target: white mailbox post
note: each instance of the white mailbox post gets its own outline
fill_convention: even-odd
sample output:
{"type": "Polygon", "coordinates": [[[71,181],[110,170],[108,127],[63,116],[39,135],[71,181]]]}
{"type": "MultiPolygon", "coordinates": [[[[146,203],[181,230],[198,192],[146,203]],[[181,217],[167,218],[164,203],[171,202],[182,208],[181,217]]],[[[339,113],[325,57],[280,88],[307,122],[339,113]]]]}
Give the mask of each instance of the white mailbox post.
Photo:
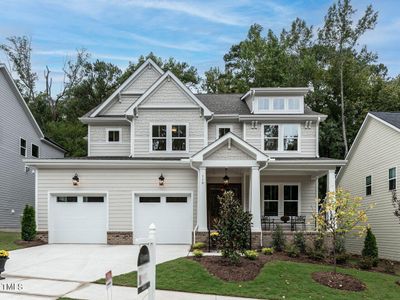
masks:
{"type": "Polygon", "coordinates": [[[142,239],[137,241],[139,245],[139,251],[137,263],[137,287],[138,299],[142,299],[155,300],[156,273],[156,252],[155,248],[156,242],[156,228],[154,224],[149,225],[149,234],[148,239],[142,239]]]}

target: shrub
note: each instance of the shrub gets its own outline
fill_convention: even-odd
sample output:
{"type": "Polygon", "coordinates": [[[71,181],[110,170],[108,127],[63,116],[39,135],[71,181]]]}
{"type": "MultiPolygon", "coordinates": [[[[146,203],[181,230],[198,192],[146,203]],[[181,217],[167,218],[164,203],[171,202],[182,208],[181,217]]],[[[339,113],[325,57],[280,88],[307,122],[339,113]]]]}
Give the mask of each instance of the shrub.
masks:
{"type": "Polygon", "coordinates": [[[279,252],[284,250],[285,244],[285,237],[281,226],[279,225],[277,225],[274,230],[272,236],[272,244],[274,249],[279,252]]]}
{"type": "Polygon", "coordinates": [[[35,239],[36,235],[35,211],[33,207],[28,205],[26,205],[23,212],[23,216],[21,222],[21,236],[22,240],[27,241],[31,241],[35,239]]]}
{"type": "Polygon", "coordinates": [[[346,253],[340,253],[336,255],[336,263],[340,264],[344,264],[348,261],[349,257],[350,256],[346,253]]]}
{"type": "Polygon", "coordinates": [[[306,249],[306,242],[305,238],[304,233],[300,231],[301,232],[296,232],[294,236],[294,243],[301,253],[305,253],[306,249]]]}
{"type": "Polygon", "coordinates": [[[314,250],[318,251],[325,252],[324,241],[324,236],[323,234],[319,234],[315,237],[314,238],[313,242],[314,248],[314,250]]]}
{"type": "Polygon", "coordinates": [[[362,251],[362,256],[365,257],[369,257],[372,259],[372,263],[375,268],[378,264],[378,249],[375,236],[374,235],[370,227],[368,227],[364,242],[364,247],[362,251]]]}
{"type": "Polygon", "coordinates": [[[311,249],[309,253],[308,254],[309,258],[313,259],[314,260],[320,261],[324,259],[325,259],[325,252],[320,250],[311,249]]]}
{"type": "Polygon", "coordinates": [[[268,248],[268,247],[266,248],[262,248],[261,252],[265,255],[272,255],[274,253],[274,249],[272,248],[268,248]]]}
{"type": "Polygon", "coordinates": [[[252,215],[248,212],[245,212],[242,207],[240,202],[232,191],[225,191],[222,197],[219,197],[220,205],[220,216],[216,226],[219,233],[219,246],[223,257],[227,258],[231,264],[236,264],[239,260],[241,252],[242,254],[247,249],[250,243],[250,232],[252,215]]]}
{"type": "Polygon", "coordinates": [[[193,252],[194,257],[199,258],[203,256],[203,251],[199,249],[195,249],[193,252]]]}
{"type": "Polygon", "coordinates": [[[387,273],[392,274],[396,274],[394,262],[393,262],[389,260],[384,260],[384,271],[387,273]]]}
{"type": "Polygon", "coordinates": [[[293,257],[299,257],[300,253],[300,252],[299,248],[295,245],[294,244],[286,246],[285,251],[286,252],[288,256],[293,257]]]}
{"type": "Polygon", "coordinates": [[[255,250],[246,250],[245,252],[244,250],[244,255],[247,259],[252,260],[256,260],[258,257],[258,252],[255,250]]]}
{"type": "Polygon", "coordinates": [[[205,243],[201,242],[197,242],[193,244],[192,247],[193,250],[198,249],[204,249],[206,245],[205,243]]]}
{"type": "Polygon", "coordinates": [[[361,269],[365,270],[369,270],[373,267],[374,261],[374,259],[368,256],[364,256],[366,257],[363,257],[359,260],[358,265],[361,269]]]}

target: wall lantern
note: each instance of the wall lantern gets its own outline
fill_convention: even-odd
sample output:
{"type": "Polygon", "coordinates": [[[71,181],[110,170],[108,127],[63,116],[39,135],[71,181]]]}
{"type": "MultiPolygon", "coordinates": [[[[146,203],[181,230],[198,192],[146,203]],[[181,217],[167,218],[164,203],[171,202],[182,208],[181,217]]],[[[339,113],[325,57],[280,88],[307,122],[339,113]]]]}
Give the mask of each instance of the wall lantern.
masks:
{"type": "Polygon", "coordinates": [[[164,186],[165,179],[162,173],[161,174],[158,179],[159,179],[159,186],[164,186]]]}
{"type": "Polygon", "coordinates": [[[77,173],[75,173],[75,174],[72,178],[72,182],[74,186],[78,186],[79,184],[79,178],[77,173]]]}
{"type": "Polygon", "coordinates": [[[228,175],[227,174],[227,168],[225,168],[225,176],[223,177],[223,181],[224,185],[229,185],[229,179],[230,179],[228,175]]]}

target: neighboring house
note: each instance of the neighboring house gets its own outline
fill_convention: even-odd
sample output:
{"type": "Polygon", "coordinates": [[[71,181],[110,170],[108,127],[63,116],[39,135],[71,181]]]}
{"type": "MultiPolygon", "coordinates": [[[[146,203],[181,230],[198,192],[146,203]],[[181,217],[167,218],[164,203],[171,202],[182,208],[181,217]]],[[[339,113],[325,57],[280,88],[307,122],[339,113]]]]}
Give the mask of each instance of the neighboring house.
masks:
{"type": "Polygon", "coordinates": [[[34,205],[35,201],[35,175],[32,169],[26,167],[22,159],[29,158],[60,158],[64,157],[65,150],[45,137],[39,127],[24,100],[18,90],[10,74],[4,65],[0,63],[0,148],[1,152],[0,159],[0,229],[18,229],[20,226],[20,217],[26,204],[34,205]]]}
{"type": "MultiPolygon", "coordinates": [[[[267,230],[273,227],[261,222],[261,216],[269,216],[278,223],[283,215],[304,216],[306,230],[315,231],[312,213],[317,207],[318,178],[328,174],[329,190],[335,190],[335,169],[346,161],[318,157],[319,125],[327,116],[313,111],[304,104],[304,95],[309,92],[307,88],[255,88],[244,94],[194,94],[171,72],[163,72],[152,60],[146,60],[109,98],[80,119],[84,124],[88,124],[88,157],[82,158],[26,160],[26,164],[39,170],[36,204],[38,215],[38,228],[43,239],[53,243],[132,243],[135,238],[147,237],[148,225],[154,223],[157,227],[157,238],[159,243],[191,243],[193,235],[196,240],[205,240],[217,217],[219,205],[217,197],[227,187],[222,181],[229,181],[229,189],[233,190],[242,202],[243,208],[253,214],[253,242],[260,244],[262,227],[267,230]]],[[[284,225],[285,230],[292,229],[289,223],[284,225]]]]}
{"type": "MultiPolygon", "coordinates": [[[[366,205],[375,204],[374,208],[367,211],[368,221],[377,240],[379,255],[382,258],[390,259],[400,261],[400,221],[394,214],[394,208],[392,204],[392,197],[393,193],[398,187],[397,177],[400,172],[400,112],[393,113],[389,112],[369,112],[365,119],[347,156],[348,164],[339,171],[337,178],[337,185],[349,190],[353,195],[363,197],[366,205]]],[[[363,247],[364,238],[351,237],[347,239],[347,247],[348,251],[360,254],[363,247]]]]}

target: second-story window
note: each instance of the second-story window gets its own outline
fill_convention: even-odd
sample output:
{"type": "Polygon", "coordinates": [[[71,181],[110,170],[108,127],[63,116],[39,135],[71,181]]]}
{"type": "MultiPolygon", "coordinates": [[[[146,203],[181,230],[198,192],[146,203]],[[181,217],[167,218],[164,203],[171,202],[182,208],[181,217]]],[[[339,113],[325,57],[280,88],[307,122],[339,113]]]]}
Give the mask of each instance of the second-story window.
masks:
{"type": "Polygon", "coordinates": [[[264,149],[267,151],[278,151],[279,143],[279,126],[277,125],[265,125],[264,128],[264,133],[265,137],[264,142],[264,149]]]}
{"type": "Polygon", "coordinates": [[[396,190],[396,176],[397,178],[396,171],[396,167],[389,169],[389,190],[396,190]]]}
{"type": "Polygon", "coordinates": [[[366,195],[371,195],[372,193],[372,176],[370,175],[366,177],[366,195]]]}
{"type": "Polygon", "coordinates": [[[20,138],[20,155],[26,157],[27,151],[27,147],[26,140],[22,138],[20,138]]]}
{"type": "Polygon", "coordinates": [[[172,141],[172,151],[186,151],[186,126],[184,125],[172,125],[171,127],[172,141]]]}
{"type": "Polygon", "coordinates": [[[119,143],[121,138],[121,131],[119,130],[108,130],[108,138],[107,136],[108,140],[107,141],[111,143],[119,143]]]}
{"type": "Polygon", "coordinates": [[[155,151],[166,151],[167,147],[167,126],[165,125],[153,125],[152,128],[152,150],[155,151]]]}
{"type": "Polygon", "coordinates": [[[32,157],[40,158],[39,157],[39,146],[38,146],[34,144],[32,144],[31,153],[32,157]]]}
{"type": "Polygon", "coordinates": [[[286,151],[297,151],[298,149],[298,134],[299,126],[294,124],[285,124],[287,125],[283,125],[283,135],[284,133],[283,142],[283,150],[286,151]]]}
{"type": "Polygon", "coordinates": [[[171,125],[152,125],[151,129],[152,133],[151,142],[152,146],[151,147],[152,151],[166,151],[171,152],[187,151],[187,134],[188,134],[186,125],[173,124],[171,125]]]}
{"type": "Polygon", "coordinates": [[[232,130],[231,126],[223,124],[224,125],[217,125],[217,138],[219,138],[232,131],[232,130]]]}
{"type": "Polygon", "coordinates": [[[264,134],[264,151],[299,151],[299,130],[300,126],[297,124],[285,124],[273,125],[267,124],[263,126],[264,134]]]}

